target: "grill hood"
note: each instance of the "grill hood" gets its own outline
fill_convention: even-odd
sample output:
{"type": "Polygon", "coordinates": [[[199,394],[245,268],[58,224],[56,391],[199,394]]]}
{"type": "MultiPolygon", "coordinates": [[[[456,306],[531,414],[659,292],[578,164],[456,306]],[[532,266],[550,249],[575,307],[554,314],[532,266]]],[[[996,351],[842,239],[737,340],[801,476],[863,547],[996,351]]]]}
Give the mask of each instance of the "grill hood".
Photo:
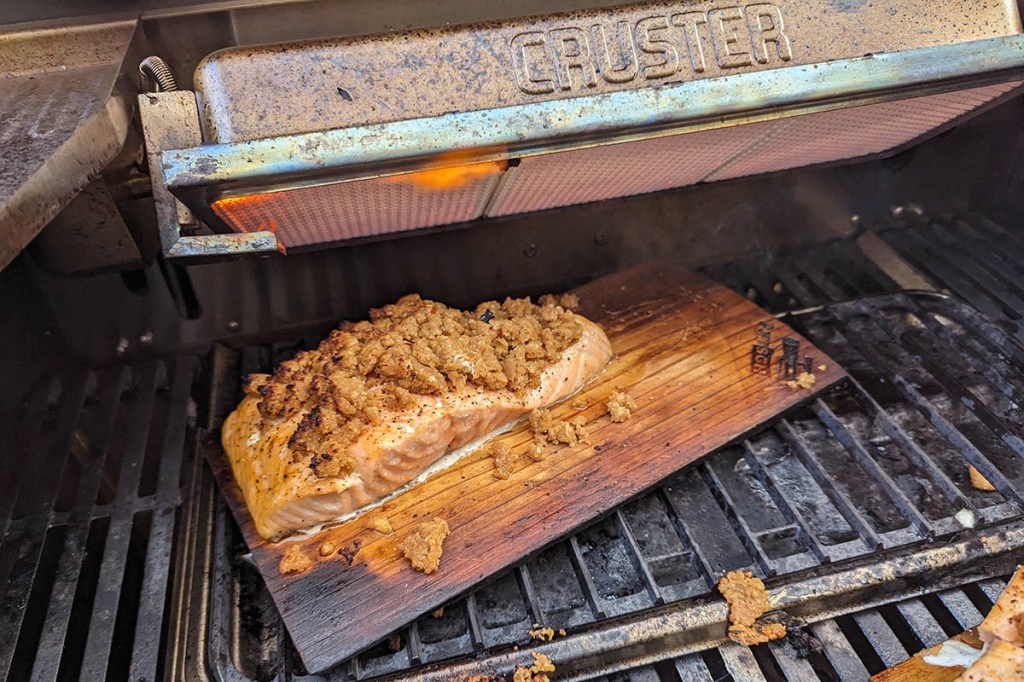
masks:
{"type": "Polygon", "coordinates": [[[182,237],[180,208],[161,213],[164,253],[181,256],[291,249],[570,205],[896,151],[1013,93],[1023,77],[1024,47],[1015,2],[896,2],[820,1],[733,4],[701,2],[654,3],[446,29],[223,50],[207,57],[196,70],[194,93],[160,93],[139,98],[158,193],[166,189],[220,235],[182,237]]]}

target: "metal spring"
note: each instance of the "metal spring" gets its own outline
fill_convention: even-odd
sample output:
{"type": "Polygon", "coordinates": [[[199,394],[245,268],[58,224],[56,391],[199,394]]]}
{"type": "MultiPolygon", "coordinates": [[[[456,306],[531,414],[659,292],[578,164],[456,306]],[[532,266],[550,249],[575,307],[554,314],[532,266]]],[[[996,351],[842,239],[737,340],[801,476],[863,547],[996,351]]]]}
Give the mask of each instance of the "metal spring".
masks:
{"type": "Polygon", "coordinates": [[[157,56],[149,56],[139,63],[139,70],[142,77],[143,89],[148,91],[154,89],[159,92],[176,91],[178,87],[173,73],[167,63],[161,58],[157,56]]]}

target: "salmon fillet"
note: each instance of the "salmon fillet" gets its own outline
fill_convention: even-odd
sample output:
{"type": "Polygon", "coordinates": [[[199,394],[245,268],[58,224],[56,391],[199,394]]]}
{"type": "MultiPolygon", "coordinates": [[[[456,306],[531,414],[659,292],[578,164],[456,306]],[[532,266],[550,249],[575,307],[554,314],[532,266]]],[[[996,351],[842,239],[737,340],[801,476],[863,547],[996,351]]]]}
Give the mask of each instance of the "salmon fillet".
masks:
{"type": "MultiPolygon", "coordinates": [[[[351,339],[334,345],[352,349],[357,361],[337,379],[326,356],[344,365],[326,341],[313,359],[303,358],[277,382],[288,389],[275,397],[264,374],[256,378],[247,395],[223,423],[221,441],[260,535],[273,540],[334,521],[381,499],[417,477],[446,454],[480,440],[531,413],[571,396],[605,367],[612,357],[611,345],[599,326],[569,311],[516,305],[491,303],[498,315],[498,329],[509,328],[496,336],[467,316],[469,332],[484,334],[490,344],[500,346],[504,374],[473,380],[481,372],[467,370],[467,379],[447,370],[439,374],[444,385],[438,390],[411,382],[410,376],[429,375],[409,360],[410,372],[401,373],[402,400],[373,405],[372,420],[363,418],[355,431],[350,426],[359,416],[340,417],[332,411],[336,432],[326,427],[326,409],[342,410],[353,393],[334,393],[335,401],[316,402],[317,375],[343,386],[363,372],[371,392],[393,388],[358,362],[361,351],[351,339]],[[533,352],[517,353],[515,339],[514,312],[521,309],[541,320],[572,327],[571,344],[556,353],[559,346],[542,322],[528,322],[533,352]],[[528,360],[534,371],[518,389],[488,387],[517,381],[510,372],[522,364],[515,360],[537,355],[541,337],[547,342],[548,358],[528,360]],[[314,425],[322,435],[303,451],[299,446],[314,425]],[[297,408],[289,400],[288,391],[299,395],[297,408]]],[[[414,297],[409,305],[427,329],[439,312],[461,325],[443,306],[414,297]]],[[[408,323],[386,308],[385,330],[404,329],[408,323]]],[[[351,327],[361,339],[376,339],[382,324],[377,320],[377,328],[351,327]]],[[[447,348],[432,335],[421,334],[435,347],[447,348]]],[[[487,306],[480,317],[488,323],[495,314],[487,306]]],[[[491,361],[490,355],[475,360],[479,366],[491,361]]]]}

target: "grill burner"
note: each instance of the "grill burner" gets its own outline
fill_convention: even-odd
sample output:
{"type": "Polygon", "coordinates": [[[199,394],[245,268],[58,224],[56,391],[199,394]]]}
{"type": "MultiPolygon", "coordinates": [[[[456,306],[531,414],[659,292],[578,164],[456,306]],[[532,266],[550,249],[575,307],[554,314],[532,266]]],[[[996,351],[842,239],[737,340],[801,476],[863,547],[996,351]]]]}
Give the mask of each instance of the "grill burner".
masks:
{"type": "MultiPolygon", "coordinates": [[[[458,657],[470,667],[497,665],[535,622],[571,632],[549,645],[566,655],[551,657],[578,678],[645,680],[666,679],[860,679],[978,622],[1003,585],[986,578],[1003,572],[997,559],[988,560],[951,515],[964,508],[976,510],[985,534],[1021,532],[1021,403],[1024,294],[1009,276],[1024,254],[1024,240],[981,221],[882,233],[883,239],[956,297],[904,293],[850,241],[708,271],[773,311],[835,303],[787,318],[847,368],[855,380],[742,444],[728,448],[444,609],[442,618],[425,617],[336,670],[331,679],[363,679],[394,674],[429,676],[428,664],[458,657]],[[957,588],[816,622],[805,628],[824,648],[802,660],[788,640],[748,650],[718,643],[693,620],[687,639],[658,639],[659,614],[716,615],[701,601],[723,570],[748,566],[774,584],[802,584],[828,574],[966,544],[971,548],[965,563],[916,583],[879,585],[847,598],[882,604],[892,593],[957,588]],[[663,648],[627,650],[617,636],[644,630],[663,648]],[[982,470],[1000,493],[978,493],[966,482],[968,462],[982,470]]],[[[189,393],[195,364],[187,360],[67,374],[35,391],[28,404],[24,443],[2,464],[16,475],[0,481],[4,544],[0,545],[0,677],[69,677],[80,666],[92,676],[151,678],[166,667],[166,677],[283,678],[300,673],[272,604],[208,475],[200,476],[195,490],[189,393]]],[[[299,349],[299,343],[245,349],[243,372],[267,367],[299,349]]],[[[822,604],[807,602],[807,614],[823,611],[822,604]]]]}

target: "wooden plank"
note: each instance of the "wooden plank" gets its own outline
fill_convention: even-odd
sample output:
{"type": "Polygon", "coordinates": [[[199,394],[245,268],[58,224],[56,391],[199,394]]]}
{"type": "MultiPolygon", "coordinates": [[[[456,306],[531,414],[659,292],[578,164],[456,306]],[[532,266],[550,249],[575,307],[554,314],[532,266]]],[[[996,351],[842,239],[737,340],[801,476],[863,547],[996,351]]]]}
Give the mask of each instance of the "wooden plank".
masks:
{"type": "MultiPolygon", "coordinates": [[[[611,275],[578,289],[583,314],[604,326],[617,355],[605,372],[578,396],[589,405],[581,412],[564,403],[551,410],[556,419],[584,415],[593,445],[559,449],[542,462],[527,465],[507,481],[494,478],[492,460],[479,450],[387,502],[381,509],[389,518],[395,532],[387,537],[367,528],[365,519],[357,518],[310,537],[270,545],[258,536],[222,451],[213,437],[205,445],[210,462],[307,669],[322,671],[370,645],[400,627],[650,487],[694,460],[747,434],[845,377],[843,370],[799,336],[742,297],[702,277],[661,261],[611,275]],[[792,389],[772,375],[754,374],[750,367],[751,346],[760,321],[775,323],[774,341],[787,334],[801,339],[801,354],[813,355],[818,380],[813,390],[792,389]],[[414,571],[402,555],[400,544],[417,522],[434,517],[446,519],[451,529],[438,573],[428,575],[414,571]],[[640,407],[628,422],[612,424],[603,406],[616,386],[626,387],[640,407]],[[297,545],[316,563],[303,574],[279,575],[278,564],[285,549],[297,545]],[[353,558],[351,564],[341,555],[320,559],[317,549],[327,540],[353,558]]],[[[531,437],[525,423],[500,437],[513,448],[522,448],[531,437]]]]}

